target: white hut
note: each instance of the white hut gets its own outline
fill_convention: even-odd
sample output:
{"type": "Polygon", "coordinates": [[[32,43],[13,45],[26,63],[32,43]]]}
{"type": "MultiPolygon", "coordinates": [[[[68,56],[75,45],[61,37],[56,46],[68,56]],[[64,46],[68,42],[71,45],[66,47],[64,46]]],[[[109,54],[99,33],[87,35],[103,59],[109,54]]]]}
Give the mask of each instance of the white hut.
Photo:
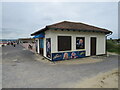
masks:
{"type": "Polygon", "coordinates": [[[106,39],[107,35],[113,34],[112,33],[112,32],[106,29],[100,28],[93,26],[81,23],[76,22],[72,22],[65,21],[61,22],[47,26],[44,28],[36,32],[31,34],[38,42],[37,41],[38,49],[38,53],[43,55],[45,57],[52,61],[61,60],[69,59],[78,58],[95,55],[102,55],[106,54],[106,39]]]}

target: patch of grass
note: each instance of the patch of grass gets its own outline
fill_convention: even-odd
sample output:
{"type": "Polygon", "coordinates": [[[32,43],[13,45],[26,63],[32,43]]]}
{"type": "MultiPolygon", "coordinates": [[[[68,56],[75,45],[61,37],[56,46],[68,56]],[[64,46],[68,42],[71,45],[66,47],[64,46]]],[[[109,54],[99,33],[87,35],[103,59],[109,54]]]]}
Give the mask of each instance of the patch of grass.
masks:
{"type": "Polygon", "coordinates": [[[112,52],[120,54],[120,44],[116,44],[118,43],[112,40],[107,40],[107,50],[108,52],[112,52]]]}

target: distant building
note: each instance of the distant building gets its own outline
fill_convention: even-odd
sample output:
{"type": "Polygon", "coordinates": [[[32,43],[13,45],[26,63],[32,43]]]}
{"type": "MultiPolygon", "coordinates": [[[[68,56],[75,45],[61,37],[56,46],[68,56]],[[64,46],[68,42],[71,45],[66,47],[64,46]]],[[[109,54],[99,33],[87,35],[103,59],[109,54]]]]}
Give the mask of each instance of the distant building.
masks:
{"type": "Polygon", "coordinates": [[[106,54],[106,39],[107,35],[113,34],[111,33],[113,32],[106,29],[104,29],[89,25],[81,23],[73,22],[64,21],[62,22],[61,22],[47,26],[44,28],[38,31],[31,34],[35,39],[37,43],[37,53],[41,54],[42,55],[50,60],[54,61],[59,60],[69,59],[78,58],[95,55],[101,55],[106,54]]]}
{"type": "Polygon", "coordinates": [[[34,42],[34,39],[32,38],[20,38],[18,39],[19,43],[30,43],[34,42]]]}
{"type": "Polygon", "coordinates": [[[17,39],[0,39],[0,44],[7,44],[9,42],[17,42],[17,39]]]}
{"type": "Polygon", "coordinates": [[[19,38],[18,40],[21,45],[27,49],[28,49],[33,52],[36,53],[37,53],[37,49],[36,51],[37,47],[37,46],[34,38],[19,38]]]}

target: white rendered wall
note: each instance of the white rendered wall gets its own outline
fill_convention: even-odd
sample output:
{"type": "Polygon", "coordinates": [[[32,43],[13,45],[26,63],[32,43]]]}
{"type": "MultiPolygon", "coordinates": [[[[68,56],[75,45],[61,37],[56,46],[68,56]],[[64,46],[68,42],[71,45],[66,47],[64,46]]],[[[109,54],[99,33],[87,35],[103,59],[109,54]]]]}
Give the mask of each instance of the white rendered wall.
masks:
{"type": "Polygon", "coordinates": [[[51,35],[53,35],[51,31],[46,31],[45,34],[44,43],[44,47],[43,56],[47,57],[46,56],[46,38],[51,38],[51,45],[52,43],[51,48],[51,54],[52,52],[53,45],[52,47],[53,44],[52,41],[53,40],[53,36],[51,35]]]}
{"type": "Polygon", "coordinates": [[[106,39],[105,35],[98,35],[100,36],[96,36],[98,37],[97,40],[97,48],[98,46],[96,54],[99,55],[107,53],[106,52],[106,39]]]}
{"type": "MultiPolygon", "coordinates": [[[[72,41],[71,45],[72,43],[71,47],[72,46],[70,51],[80,51],[85,50],[86,52],[86,56],[90,56],[90,44],[91,46],[90,39],[91,37],[95,37],[97,38],[96,51],[96,55],[105,54],[105,49],[106,51],[105,47],[106,45],[106,41],[105,34],[103,33],[89,32],[70,31],[60,31],[50,30],[45,32],[44,47],[44,55],[46,58],[46,38],[51,38],[51,53],[63,52],[61,51],[58,51],[58,45],[57,41],[58,43],[57,38],[59,36],[71,36],[71,43],[72,41]],[[76,49],[76,37],[85,37],[85,49],[76,49]]],[[[64,52],[69,52],[67,51],[63,51],[64,52]]]]}
{"type": "Polygon", "coordinates": [[[38,51],[40,51],[39,48],[40,44],[39,46],[39,38],[34,39],[37,41],[37,53],[41,53],[38,51]]]}
{"type": "Polygon", "coordinates": [[[40,49],[39,51],[40,47],[39,43],[40,45],[39,39],[38,38],[37,42],[39,42],[37,43],[38,49],[37,47],[37,52],[40,53],[40,49]]]}

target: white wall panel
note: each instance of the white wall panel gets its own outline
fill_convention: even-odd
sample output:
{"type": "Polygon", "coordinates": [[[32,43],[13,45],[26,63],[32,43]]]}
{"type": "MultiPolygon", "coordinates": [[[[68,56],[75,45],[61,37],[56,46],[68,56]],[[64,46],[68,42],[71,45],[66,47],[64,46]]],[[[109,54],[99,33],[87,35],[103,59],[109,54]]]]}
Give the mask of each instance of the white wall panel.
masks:
{"type": "MultiPolygon", "coordinates": [[[[96,37],[97,39],[97,44],[95,45],[97,45],[96,49],[96,53],[97,55],[104,54],[105,54],[105,46],[106,42],[105,44],[106,41],[105,34],[103,33],[90,32],[86,32],[72,31],[62,31],[48,30],[50,31],[46,31],[45,34],[45,38],[51,38],[51,53],[55,53],[56,52],[57,54],[58,50],[58,46],[57,48],[58,44],[56,43],[58,43],[57,38],[59,36],[71,36],[72,38],[71,37],[72,41],[71,39],[72,44],[71,42],[72,46],[72,50],[70,51],[78,51],[83,50],[83,49],[82,49],[76,50],[76,37],[85,37],[85,49],[84,49],[86,51],[86,56],[90,56],[90,44],[91,46],[90,42],[90,38],[92,37],[96,37]]],[[[44,56],[46,56],[46,39],[44,39],[44,56]]]]}

